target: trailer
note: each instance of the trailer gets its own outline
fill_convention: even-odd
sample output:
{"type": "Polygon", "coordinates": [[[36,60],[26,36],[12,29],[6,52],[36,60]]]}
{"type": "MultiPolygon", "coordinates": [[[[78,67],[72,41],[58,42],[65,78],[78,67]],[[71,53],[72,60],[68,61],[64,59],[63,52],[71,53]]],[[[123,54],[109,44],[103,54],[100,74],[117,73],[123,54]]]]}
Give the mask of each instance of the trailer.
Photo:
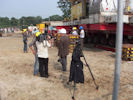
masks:
{"type": "MultiPolygon", "coordinates": [[[[62,27],[66,29],[69,34],[73,26],[76,26],[77,28],[82,25],[83,26],[86,33],[85,41],[86,43],[90,42],[95,44],[96,45],[102,45],[111,47],[115,47],[116,36],[116,32],[117,14],[117,0],[69,0],[72,4],[71,13],[71,17],[70,21],[66,22],[64,22],[62,26],[57,26],[57,29],[62,27]]],[[[123,20],[124,26],[123,41],[124,45],[126,43],[133,43],[133,30],[132,32],[133,26],[133,1],[131,0],[123,0],[124,4],[124,9],[123,7],[124,13],[123,20]]]]}

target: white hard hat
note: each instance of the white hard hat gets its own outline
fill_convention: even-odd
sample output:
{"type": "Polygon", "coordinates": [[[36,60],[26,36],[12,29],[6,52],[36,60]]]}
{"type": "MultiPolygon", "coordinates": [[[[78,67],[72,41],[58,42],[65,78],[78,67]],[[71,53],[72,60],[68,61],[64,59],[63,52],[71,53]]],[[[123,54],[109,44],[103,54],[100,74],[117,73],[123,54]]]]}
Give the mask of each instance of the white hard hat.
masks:
{"type": "Polygon", "coordinates": [[[59,30],[58,33],[66,34],[66,32],[67,34],[66,29],[63,28],[59,30]]]}

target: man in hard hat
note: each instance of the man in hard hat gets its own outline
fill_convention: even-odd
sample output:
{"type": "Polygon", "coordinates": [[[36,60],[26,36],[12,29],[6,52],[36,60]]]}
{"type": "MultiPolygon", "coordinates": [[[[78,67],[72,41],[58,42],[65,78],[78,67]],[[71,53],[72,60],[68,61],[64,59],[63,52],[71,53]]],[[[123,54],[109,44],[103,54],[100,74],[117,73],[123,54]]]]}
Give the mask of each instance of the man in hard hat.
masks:
{"type": "Polygon", "coordinates": [[[83,26],[81,26],[79,27],[80,31],[80,37],[81,49],[83,49],[84,41],[85,36],[85,32],[83,28],[83,26]]]}
{"type": "Polygon", "coordinates": [[[26,53],[28,52],[27,47],[27,43],[28,39],[26,38],[28,38],[28,34],[27,29],[23,29],[22,33],[23,37],[24,49],[23,49],[25,54],[26,53]]]}
{"type": "Polygon", "coordinates": [[[29,47],[34,55],[35,57],[34,70],[34,75],[37,75],[39,71],[39,65],[37,53],[36,41],[36,37],[40,35],[40,32],[39,31],[33,34],[33,40],[30,42],[29,47]]]}
{"type": "Polygon", "coordinates": [[[75,27],[73,27],[72,31],[72,35],[78,35],[77,28],[75,27]]]}
{"type": "Polygon", "coordinates": [[[67,67],[67,56],[69,53],[69,38],[66,34],[66,32],[67,34],[66,29],[62,28],[63,29],[60,29],[58,33],[61,34],[60,42],[59,43],[58,48],[59,52],[58,50],[58,55],[60,58],[60,60],[58,60],[62,65],[62,71],[66,71],[67,70],[66,65],[67,67]]]}

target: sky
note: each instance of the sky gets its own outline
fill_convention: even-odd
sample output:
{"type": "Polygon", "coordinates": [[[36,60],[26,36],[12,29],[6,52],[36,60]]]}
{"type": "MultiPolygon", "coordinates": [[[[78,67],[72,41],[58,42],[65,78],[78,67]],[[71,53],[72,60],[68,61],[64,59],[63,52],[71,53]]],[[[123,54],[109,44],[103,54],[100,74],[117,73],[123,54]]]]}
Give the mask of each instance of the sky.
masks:
{"type": "Polygon", "coordinates": [[[0,0],[0,17],[7,17],[12,18],[10,17],[21,18],[23,16],[42,16],[42,18],[46,18],[52,15],[59,14],[57,15],[62,15],[62,14],[61,10],[56,6],[58,6],[57,2],[60,0],[0,0]]]}

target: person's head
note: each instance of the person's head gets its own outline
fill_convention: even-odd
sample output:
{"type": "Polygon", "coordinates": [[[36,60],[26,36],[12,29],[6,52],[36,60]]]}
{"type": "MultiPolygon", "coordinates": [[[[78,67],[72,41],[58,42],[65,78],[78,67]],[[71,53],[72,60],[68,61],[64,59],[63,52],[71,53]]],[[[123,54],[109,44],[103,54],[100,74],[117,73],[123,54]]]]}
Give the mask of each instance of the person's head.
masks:
{"type": "Polygon", "coordinates": [[[80,26],[79,29],[82,30],[83,28],[83,26],[80,26]]]}
{"type": "Polygon", "coordinates": [[[35,31],[38,29],[34,28],[34,32],[35,31]]]}
{"type": "Polygon", "coordinates": [[[40,32],[36,32],[35,35],[37,37],[42,33],[40,32]]]}
{"type": "Polygon", "coordinates": [[[27,30],[28,29],[23,29],[22,33],[26,32],[27,30]]]}
{"type": "Polygon", "coordinates": [[[73,30],[77,30],[77,27],[73,27],[73,30]]]}
{"type": "Polygon", "coordinates": [[[42,32],[37,32],[35,33],[36,39],[37,41],[42,42],[41,33],[42,32]]]}

